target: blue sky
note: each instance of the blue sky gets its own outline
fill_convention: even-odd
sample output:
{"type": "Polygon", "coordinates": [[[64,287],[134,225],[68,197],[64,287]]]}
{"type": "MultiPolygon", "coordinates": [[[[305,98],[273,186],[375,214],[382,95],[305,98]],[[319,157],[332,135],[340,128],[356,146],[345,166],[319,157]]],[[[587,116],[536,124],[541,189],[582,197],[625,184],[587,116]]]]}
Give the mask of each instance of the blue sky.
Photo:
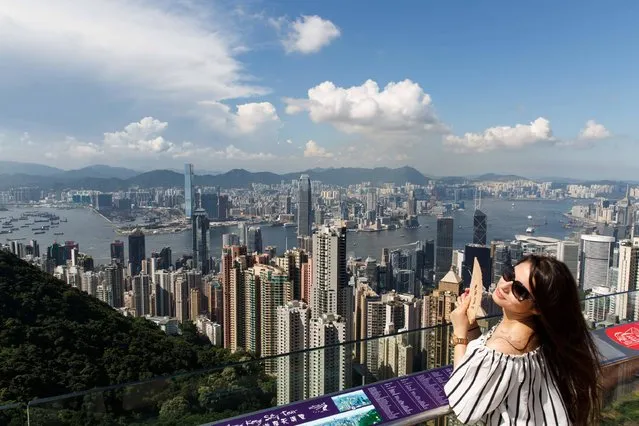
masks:
{"type": "Polygon", "coordinates": [[[638,90],[636,82],[639,3],[629,1],[610,4],[592,1],[480,2],[406,1],[397,3],[353,1],[142,1],[108,0],[39,2],[39,0],[0,1],[0,159],[36,162],[70,169],[92,164],[107,164],[141,169],[180,168],[183,162],[193,162],[198,170],[226,170],[240,166],[251,170],[294,171],[315,167],[410,165],[429,175],[467,175],[487,172],[542,176],[636,179],[637,132],[634,128],[638,90]]]}

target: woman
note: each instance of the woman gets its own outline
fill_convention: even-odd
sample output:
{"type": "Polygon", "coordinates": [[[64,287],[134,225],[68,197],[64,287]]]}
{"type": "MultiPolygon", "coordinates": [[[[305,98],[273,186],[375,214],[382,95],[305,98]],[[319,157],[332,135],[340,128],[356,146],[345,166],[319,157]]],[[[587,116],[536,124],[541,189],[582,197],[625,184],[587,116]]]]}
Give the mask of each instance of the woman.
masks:
{"type": "Polygon", "coordinates": [[[600,373],[597,351],[582,314],[575,280],[565,264],[551,257],[531,255],[522,259],[514,268],[510,267],[505,271],[492,296],[493,300],[503,311],[503,318],[499,324],[481,337],[476,324],[469,324],[467,313],[470,297],[463,294],[460,304],[451,314],[454,350],[454,371],[445,389],[451,407],[462,423],[474,423],[481,420],[488,425],[584,425],[597,424],[600,410],[600,403],[598,382],[600,373]]]}

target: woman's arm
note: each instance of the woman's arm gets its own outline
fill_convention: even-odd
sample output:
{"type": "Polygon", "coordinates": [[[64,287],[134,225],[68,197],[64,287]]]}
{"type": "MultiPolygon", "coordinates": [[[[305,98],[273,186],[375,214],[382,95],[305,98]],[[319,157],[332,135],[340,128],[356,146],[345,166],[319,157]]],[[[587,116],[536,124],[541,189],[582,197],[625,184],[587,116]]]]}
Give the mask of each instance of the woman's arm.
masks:
{"type": "MultiPolygon", "coordinates": [[[[469,341],[477,337],[476,333],[480,333],[479,328],[475,328],[476,322],[471,326],[469,323],[467,312],[470,302],[470,298],[467,293],[463,293],[460,297],[461,300],[456,308],[451,313],[451,319],[453,330],[453,334],[455,338],[465,338],[469,341]]],[[[456,343],[454,349],[454,357],[453,362],[454,368],[456,368],[466,352],[467,344],[461,343],[456,343]]]]}

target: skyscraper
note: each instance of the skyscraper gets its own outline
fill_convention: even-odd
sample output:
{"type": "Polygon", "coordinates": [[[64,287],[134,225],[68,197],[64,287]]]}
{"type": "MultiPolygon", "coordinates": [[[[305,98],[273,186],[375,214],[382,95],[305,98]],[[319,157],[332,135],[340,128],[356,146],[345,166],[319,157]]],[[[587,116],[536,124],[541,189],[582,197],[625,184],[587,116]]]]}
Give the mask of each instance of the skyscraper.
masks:
{"type": "Polygon", "coordinates": [[[583,290],[587,290],[608,285],[608,276],[610,268],[612,264],[613,246],[616,239],[612,236],[592,235],[581,235],[580,243],[579,266],[579,287],[583,290]]]}
{"type": "Polygon", "coordinates": [[[193,260],[193,266],[205,275],[209,273],[209,220],[206,214],[206,211],[200,207],[195,210],[192,217],[192,238],[193,260]]]}
{"type": "Polygon", "coordinates": [[[299,180],[298,201],[298,227],[297,234],[298,238],[311,235],[311,230],[312,218],[311,213],[312,207],[311,186],[310,177],[306,174],[302,174],[299,180]]]}
{"type": "Polygon", "coordinates": [[[470,286],[474,262],[474,258],[478,260],[481,269],[484,288],[488,290],[492,282],[493,275],[492,274],[492,261],[489,247],[476,244],[466,244],[464,251],[464,258],[462,270],[462,276],[465,286],[470,286]]]}
{"type": "Polygon", "coordinates": [[[193,212],[194,206],[193,181],[193,165],[188,162],[185,166],[184,178],[185,178],[184,196],[185,200],[185,215],[187,218],[191,218],[193,212]]]}
{"type": "Polygon", "coordinates": [[[218,194],[214,193],[202,193],[201,196],[201,206],[206,212],[209,219],[214,220],[218,218],[218,194]]]}
{"type": "Polygon", "coordinates": [[[117,241],[112,242],[110,246],[110,253],[111,259],[116,261],[120,263],[120,264],[124,264],[125,257],[124,252],[124,242],[119,240],[115,240],[117,241]]]}
{"type": "Polygon", "coordinates": [[[263,251],[262,237],[261,228],[257,226],[252,226],[248,228],[247,235],[247,240],[245,244],[247,245],[247,251],[249,254],[256,253],[261,254],[263,251]]]}
{"type": "Polygon", "coordinates": [[[145,253],[145,236],[143,232],[137,227],[128,237],[129,249],[129,260],[131,271],[131,275],[134,276],[140,273],[142,261],[146,258],[145,253]]]}
{"type": "Polygon", "coordinates": [[[557,243],[557,259],[565,263],[573,275],[576,281],[578,276],[579,256],[579,243],[572,241],[565,240],[567,241],[561,241],[557,243]]]}
{"type": "Polygon", "coordinates": [[[228,195],[218,195],[218,219],[223,221],[227,219],[228,209],[228,195]]]}
{"type": "Polygon", "coordinates": [[[157,269],[161,270],[170,268],[172,264],[172,251],[170,247],[163,247],[160,252],[159,255],[159,260],[157,265],[157,269]]]}
{"type": "Polygon", "coordinates": [[[440,217],[437,219],[436,252],[436,276],[435,281],[439,282],[449,270],[452,262],[453,242],[453,232],[454,222],[452,217],[440,217]]]}
{"type": "Polygon", "coordinates": [[[501,278],[506,267],[511,264],[510,253],[508,245],[502,242],[493,242],[490,244],[494,246],[493,251],[493,275],[492,282],[497,283],[501,278]]]}
{"type": "Polygon", "coordinates": [[[486,245],[487,237],[487,217],[485,213],[478,209],[476,209],[474,213],[473,220],[473,244],[486,245]]]}
{"type": "Polygon", "coordinates": [[[417,214],[417,201],[414,190],[411,190],[409,194],[408,201],[407,212],[409,216],[416,216],[417,214]]]}
{"type": "Polygon", "coordinates": [[[230,246],[239,246],[240,244],[240,239],[238,235],[234,234],[230,233],[232,234],[223,234],[222,237],[222,245],[223,247],[230,246]]]}

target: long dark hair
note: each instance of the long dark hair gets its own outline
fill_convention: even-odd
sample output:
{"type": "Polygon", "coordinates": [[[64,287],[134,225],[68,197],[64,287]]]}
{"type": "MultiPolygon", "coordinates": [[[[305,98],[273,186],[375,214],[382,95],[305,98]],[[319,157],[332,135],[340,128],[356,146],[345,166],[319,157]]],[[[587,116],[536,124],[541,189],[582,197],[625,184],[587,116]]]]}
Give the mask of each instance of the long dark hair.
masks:
{"type": "Polygon", "coordinates": [[[576,281],[571,272],[563,262],[547,256],[529,255],[521,259],[518,263],[530,262],[530,274],[529,281],[539,315],[534,315],[535,329],[542,346],[541,351],[545,358],[547,367],[557,385],[572,423],[579,425],[598,424],[601,407],[600,379],[601,375],[598,352],[582,313],[576,281]]]}

